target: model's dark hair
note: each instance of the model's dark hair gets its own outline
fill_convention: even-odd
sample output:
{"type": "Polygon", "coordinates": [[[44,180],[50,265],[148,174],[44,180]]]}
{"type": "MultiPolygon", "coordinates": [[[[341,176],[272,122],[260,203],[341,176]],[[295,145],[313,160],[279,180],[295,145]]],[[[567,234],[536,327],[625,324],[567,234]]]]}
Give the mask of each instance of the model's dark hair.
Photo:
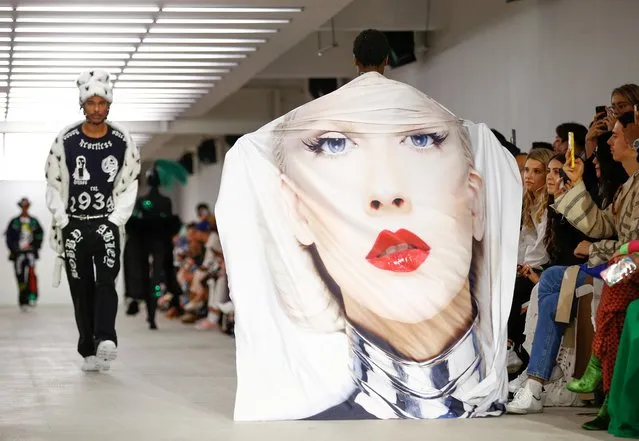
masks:
{"type": "Polygon", "coordinates": [[[376,67],[381,65],[390,55],[390,44],[385,34],[379,30],[369,29],[361,32],[356,38],[353,45],[353,53],[357,61],[364,67],[376,67]]]}
{"type": "Polygon", "coordinates": [[[635,117],[634,112],[626,112],[617,118],[624,128],[625,128],[630,124],[634,123],[635,117]]]}

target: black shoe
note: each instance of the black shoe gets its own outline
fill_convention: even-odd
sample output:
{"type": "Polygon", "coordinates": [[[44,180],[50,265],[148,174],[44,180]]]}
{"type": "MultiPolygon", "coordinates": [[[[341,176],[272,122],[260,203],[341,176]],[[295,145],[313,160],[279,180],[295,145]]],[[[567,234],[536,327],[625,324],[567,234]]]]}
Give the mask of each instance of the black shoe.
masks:
{"type": "Polygon", "coordinates": [[[129,304],[128,309],[127,307],[126,315],[133,316],[138,314],[139,312],[139,306],[137,301],[136,300],[132,300],[129,304]]]}
{"type": "Polygon", "coordinates": [[[149,329],[152,330],[156,330],[158,329],[157,325],[155,321],[151,321],[150,323],[149,321],[149,329]]]}

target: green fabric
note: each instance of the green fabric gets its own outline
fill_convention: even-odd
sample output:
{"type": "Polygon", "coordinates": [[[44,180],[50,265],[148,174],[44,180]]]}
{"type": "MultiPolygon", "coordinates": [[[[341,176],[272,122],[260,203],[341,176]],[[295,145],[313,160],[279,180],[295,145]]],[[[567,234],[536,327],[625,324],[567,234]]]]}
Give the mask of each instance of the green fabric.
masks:
{"type": "Polygon", "coordinates": [[[625,243],[627,244],[622,245],[619,251],[619,254],[624,255],[630,254],[629,253],[629,243],[625,243]]]}
{"type": "Polygon", "coordinates": [[[185,185],[188,179],[188,172],[184,166],[175,161],[159,159],[154,164],[156,170],[162,187],[170,190],[175,182],[185,185]]]}
{"type": "Polygon", "coordinates": [[[639,300],[635,300],[629,305],[618,351],[609,399],[608,408],[611,419],[608,431],[615,436],[627,438],[639,438],[639,300]]]}

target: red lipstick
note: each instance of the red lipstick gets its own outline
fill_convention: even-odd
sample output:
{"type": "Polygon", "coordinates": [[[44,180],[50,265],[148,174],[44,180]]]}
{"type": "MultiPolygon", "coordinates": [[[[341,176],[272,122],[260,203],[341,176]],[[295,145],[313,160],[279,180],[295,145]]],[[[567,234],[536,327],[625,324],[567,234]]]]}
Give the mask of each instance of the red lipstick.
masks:
{"type": "Polygon", "coordinates": [[[411,272],[416,270],[420,267],[430,254],[430,247],[426,243],[413,233],[404,229],[400,229],[394,233],[386,229],[380,233],[373,247],[366,258],[371,264],[380,269],[395,272],[411,272]]]}

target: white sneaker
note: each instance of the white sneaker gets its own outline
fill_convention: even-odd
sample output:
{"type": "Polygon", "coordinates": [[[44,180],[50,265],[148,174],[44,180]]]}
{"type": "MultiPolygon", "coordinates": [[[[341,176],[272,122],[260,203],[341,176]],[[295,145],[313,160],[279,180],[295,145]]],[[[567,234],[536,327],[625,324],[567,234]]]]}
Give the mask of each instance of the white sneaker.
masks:
{"type": "Polygon", "coordinates": [[[527,372],[523,372],[522,374],[513,380],[508,384],[508,389],[509,393],[515,394],[518,390],[520,390],[525,383],[528,378],[527,372]]]}
{"type": "Polygon", "coordinates": [[[114,342],[109,340],[106,340],[99,343],[96,352],[96,357],[99,364],[100,370],[107,371],[110,369],[110,363],[117,358],[117,348],[114,342]]]}
{"type": "Polygon", "coordinates": [[[509,374],[514,374],[520,369],[523,364],[523,362],[514,350],[512,346],[508,351],[507,366],[507,370],[509,374]]]}
{"type": "Polygon", "coordinates": [[[98,372],[100,369],[98,361],[96,357],[94,356],[89,356],[84,358],[84,361],[81,370],[85,372],[98,372]]]}
{"type": "Polygon", "coordinates": [[[234,312],[234,304],[230,301],[229,301],[225,303],[219,303],[216,305],[221,312],[225,314],[229,314],[233,312],[234,312]]]}
{"type": "Polygon", "coordinates": [[[534,380],[528,380],[525,385],[525,386],[518,390],[514,398],[506,407],[508,413],[523,415],[531,413],[539,413],[543,412],[543,405],[541,397],[541,391],[542,387],[541,383],[537,383],[537,385],[530,385],[534,380]],[[533,393],[533,388],[538,390],[533,393]]]}

